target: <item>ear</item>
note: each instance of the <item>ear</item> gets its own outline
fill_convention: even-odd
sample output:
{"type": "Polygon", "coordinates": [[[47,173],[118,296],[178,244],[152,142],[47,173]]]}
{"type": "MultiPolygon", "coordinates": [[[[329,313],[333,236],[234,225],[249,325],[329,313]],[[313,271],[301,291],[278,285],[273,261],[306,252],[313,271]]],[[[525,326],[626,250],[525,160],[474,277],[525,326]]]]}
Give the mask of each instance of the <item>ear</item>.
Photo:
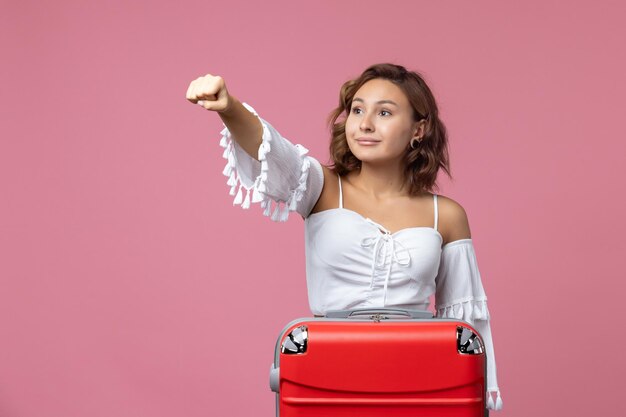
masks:
{"type": "Polygon", "coordinates": [[[418,136],[422,138],[424,137],[425,128],[426,124],[426,120],[423,119],[419,121],[414,123],[413,133],[413,137],[418,137],[418,136]]]}

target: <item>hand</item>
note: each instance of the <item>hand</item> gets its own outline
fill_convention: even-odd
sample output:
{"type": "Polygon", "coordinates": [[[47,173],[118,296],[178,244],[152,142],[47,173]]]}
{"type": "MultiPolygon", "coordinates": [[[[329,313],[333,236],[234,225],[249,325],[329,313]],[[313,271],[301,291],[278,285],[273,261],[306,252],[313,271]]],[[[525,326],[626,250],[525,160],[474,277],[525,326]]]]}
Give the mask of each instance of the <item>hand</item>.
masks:
{"type": "Polygon", "coordinates": [[[224,81],[222,77],[209,74],[198,78],[190,83],[186,95],[187,100],[195,104],[200,105],[206,109],[220,113],[224,113],[229,110],[234,98],[229,95],[224,81]]]}

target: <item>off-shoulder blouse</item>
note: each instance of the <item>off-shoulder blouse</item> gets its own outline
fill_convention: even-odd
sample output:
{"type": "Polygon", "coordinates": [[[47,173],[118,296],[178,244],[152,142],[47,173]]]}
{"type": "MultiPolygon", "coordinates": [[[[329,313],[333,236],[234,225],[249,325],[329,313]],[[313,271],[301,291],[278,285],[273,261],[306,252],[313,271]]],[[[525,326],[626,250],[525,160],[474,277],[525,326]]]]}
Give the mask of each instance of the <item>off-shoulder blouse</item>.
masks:
{"type": "Polygon", "coordinates": [[[437,228],[438,219],[437,194],[433,194],[434,214],[433,227],[416,227],[403,229],[393,233],[374,221],[344,207],[339,178],[340,194],[338,208],[311,213],[321,193],[324,180],[321,164],[302,145],[293,143],[281,135],[247,103],[241,103],[262,122],[263,132],[257,160],[248,155],[231,136],[230,130],[224,126],[220,143],[227,163],[223,171],[236,204],[248,209],[252,203],[260,203],[264,214],[279,222],[286,221],[290,212],[297,211],[305,220],[306,277],[310,309],[314,315],[324,315],[326,311],[368,307],[390,307],[425,310],[429,308],[429,297],[435,293],[435,317],[460,319],[469,323],[479,331],[485,345],[487,362],[487,409],[500,410],[503,404],[497,382],[496,366],[487,299],[482,283],[472,239],[460,239],[441,246],[443,239],[437,228]],[[496,394],[495,404],[491,393],[496,394]]]}

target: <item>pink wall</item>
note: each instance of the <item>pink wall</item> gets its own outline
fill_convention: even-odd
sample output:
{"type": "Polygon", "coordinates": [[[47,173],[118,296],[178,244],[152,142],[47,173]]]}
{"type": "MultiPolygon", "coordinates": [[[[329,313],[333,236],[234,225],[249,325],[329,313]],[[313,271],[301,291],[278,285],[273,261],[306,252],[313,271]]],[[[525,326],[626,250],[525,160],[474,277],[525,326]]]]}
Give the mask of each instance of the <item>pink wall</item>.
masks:
{"type": "Polygon", "coordinates": [[[312,1],[228,2],[200,1],[34,2],[3,2],[0,17],[1,52],[0,161],[0,417],[81,416],[273,416],[275,395],[268,388],[268,373],[277,334],[292,319],[309,315],[305,287],[302,219],[293,215],[287,224],[274,224],[255,206],[247,212],[232,206],[222,169],[219,118],[184,99],[190,81],[207,73],[223,75],[232,94],[252,105],[286,137],[305,146],[322,162],[327,158],[326,116],[336,103],[340,84],[373,63],[391,61],[422,72],[433,89],[450,132],[453,184],[442,179],[442,192],[466,207],[490,307],[500,386],[505,407],[497,416],[558,416],[619,415],[626,364],[622,326],[625,260],[624,133],[625,60],[624,2],[376,1],[312,1]]]}

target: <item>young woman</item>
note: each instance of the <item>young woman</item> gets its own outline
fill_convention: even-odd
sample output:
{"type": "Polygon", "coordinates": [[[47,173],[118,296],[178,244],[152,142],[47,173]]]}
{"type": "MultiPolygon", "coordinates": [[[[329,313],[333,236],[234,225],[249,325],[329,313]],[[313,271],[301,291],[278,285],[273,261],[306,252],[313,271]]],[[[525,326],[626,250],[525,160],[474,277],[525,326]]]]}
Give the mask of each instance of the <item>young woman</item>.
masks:
{"type": "Polygon", "coordinates": [[[454,317],[471,323],[481,333],[487,353],[487,408],[497,410],[502,409],[502,401],[497,383],[495,359],[486,298],[478,268],[466,214],[461,205],[449,198],[432,193],[440,168],[450,177],[446,129],[439,117],[436,102],[429,88],[419,74],[394,64],[377,64],[368,68],[356,79],[346,82],[341,88],[338,107],[330,114],[332,166],[325,166],[309,155],[307,149],[284,138],[247,103],[242,103],[229,94],[223,78],[209,74],[192,81],[187,91],[187,99],[217,113],[224,123],[221,141],[227,163],[224,170],[234,203],[248,209],[251,202],[260,202],[265,214],[276,221],[286,221],[291,211],[299,213],[304,220],[308,296],[311,310],[315,316],[323,316],[326,311],[368,307],[390,307],[427,310],[430,296],[435,293],[437,317],[454,317]],[[491,393],[496,393],[495,404],[491,393]]]}

